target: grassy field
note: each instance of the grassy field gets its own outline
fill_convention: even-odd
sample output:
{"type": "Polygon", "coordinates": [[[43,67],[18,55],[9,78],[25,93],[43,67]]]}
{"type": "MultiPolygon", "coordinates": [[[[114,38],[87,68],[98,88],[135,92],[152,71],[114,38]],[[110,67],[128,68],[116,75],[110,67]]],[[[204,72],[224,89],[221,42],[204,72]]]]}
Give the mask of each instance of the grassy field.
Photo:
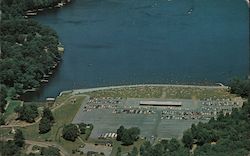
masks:
{"type": "Polygon", "coordinates": [[[222,89],[224,88],[219,89],[211,88],[192,88],[172,87],[168,87],[164,89],[165,95],[166,95],[165,98],[182,99],[194,99],[192,98],[201,99],[210,98],[214,99],[229,98],[235,97],[233,96],[235,95],[230,94],[227,89],[222,89]]]}
{"type": "Polygon", "coordinates": [[[154,97],[157,98],[161,97],[162,93],[162,87],[152,87],[148,86],[146,87],[136,87],[122,88],[112,89],[89,92],[91,93],[85,93],[87,94],[94,97],[119,97],[126,98],[130,97],[139,98],[150,98],[154,97]]]}
{"type": "Polygon", "coordinates": [[[209,88],[195,87],[197,88],[191,87],[176,87],[166,86],[168,87],[162,86],[155,87],[149,86],[144,86],[142,87],[136,87],[120,88],[103,90],[86,93],[87,94],[93,97],[98,97],[96,98],[105,97],[111,97],[132,98],[161,98],[182,99],[200,99],[211,98],[215,99],[230,98],[234,97],[234,95],[230,94],[227,89],[221,88],[209,88]]]}
{"type": "Polygon", "coordinates": [[[9,105],[5,113],[4,112],[4,117],[7,118],[10,114],[14,113],[14,109],[18,106],[22,104],[22,101],[18,100],[9,100],[8,103],[9,101],[9,105]]]}
{"type": "MultiPolygon", "coordinates": [[[[55,119],[55,123],[52,128],[51,131],[45,134],[39,134],[38,125],[38,124],[33,125],[25,128],[22,128],[25,138],[33,140],[42,141],[49,141],[56,142],[63,147],[70,153],[71,153],[72,149],[77,149],[79,145],[84,144],[78,139],[74,142],[64,140],[61,136],[61,132],[64,125],[67,124],[71,123],[72,120],[79,109],[81,105],[84,98],[84,96],[76,96],[70,97],[70,95],[63,95],[56,100],[56,103],[64,102],[65,104],[60,107],[61,108],[56,109],[53,113],[55,119]],[[76,99],[75,103],[72,102],[72,99],[76,99]]],[[[86,135],[82,135],[80,136],[84,141],[85,136],[86,135]]]]}

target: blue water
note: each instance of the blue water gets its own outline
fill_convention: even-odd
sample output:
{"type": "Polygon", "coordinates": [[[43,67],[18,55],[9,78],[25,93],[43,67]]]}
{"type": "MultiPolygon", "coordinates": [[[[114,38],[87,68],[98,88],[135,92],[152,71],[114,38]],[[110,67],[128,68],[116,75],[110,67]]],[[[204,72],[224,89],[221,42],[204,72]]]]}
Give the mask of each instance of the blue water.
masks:
{"type": "Polygon", "coordinates": [[[40,22],[51,27],[57,31],[59,37],[65,48],[65,52],[63,56],[63,60],[55,75],[51,78],[49,83],[43,87],[32,97],[38,100],[57,95],[61,91],[76,88],[84,88],[122,84],[155,83],[177,83],[194,84],[192,83],[210,84],[221,82],[225,83],[234,77],[243,77],[248,74],[249,60],[249,17],[248,8],[244,0],[174,0],[170,1],[166,0],[74,0],[71,4],[59,9],[43,12],[34,18],[40,22]]]}

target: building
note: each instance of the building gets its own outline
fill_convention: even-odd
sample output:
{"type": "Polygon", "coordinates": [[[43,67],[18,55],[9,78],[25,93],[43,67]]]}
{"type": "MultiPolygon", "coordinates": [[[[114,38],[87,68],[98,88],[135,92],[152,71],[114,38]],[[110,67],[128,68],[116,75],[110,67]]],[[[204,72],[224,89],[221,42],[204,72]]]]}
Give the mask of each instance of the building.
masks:
{"type": "Polygon", "coordinates": [[[167,107],[165,106],[171,107],[169,106],[174,107],[178,107],[182,106],[182,102],[168,101],[141,101],[138,103],[142,106],[164,106],[167,107]]]}

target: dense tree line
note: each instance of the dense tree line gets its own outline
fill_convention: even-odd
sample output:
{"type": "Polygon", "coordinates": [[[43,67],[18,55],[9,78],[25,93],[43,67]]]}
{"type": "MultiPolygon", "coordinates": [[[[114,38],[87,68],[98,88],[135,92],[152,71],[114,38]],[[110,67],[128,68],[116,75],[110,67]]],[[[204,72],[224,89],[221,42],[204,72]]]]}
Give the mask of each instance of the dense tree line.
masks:
{"type": "Polygon", "coordinates": [[[13,140],[5,141],[0,141],[0,155],[7,156],[17,156],[21,155],[21,150],[24,146],[25,142],[24,141],[25,139],[21,130],[17,129],[15,133],[14,138],[13,140]]]}
{"type": "Polygon", "coordinates": [[[29,9],[37,8],[42,7],[46,7],[58,2],[60,0],[2,0],[1,3],[1,12],[2,10],[1,19],[0,39],[1,43],[0,64],[0,111],[3,112],[7,102],[5,97],[12,97],[18,94],[22,94],[24,90],[32,88],[37,88],[40,84],[40,80],[54,68],[56,63],[61,59],[61,55],[57,48],[58,44],[58,37],[56,33],[51,29],[45,26],[40,25],[39,23],[33,20],[24,18],[24,12],[29,9]]]}
{"type": "Polygon", "coordinates": [[[247,97],[249,95],[250,91],[250,81],[249,79],[245,80],[237,79],[235,79],[231,81],[229,87],[230,85],[230,89],[231,93],[236,94],[237,94],[243,97],[247,97]]]}
{"type": "Polygon", "coordinates": [[[166,156],[170,155],[175,156],[189,156],[192,148],[194,144],[198,145],[197,149],[194,152],[193,156],[229,156],[227,155],[241,156],[248,155],[250,151],[250,103],[245,103],[242,109],[240,110],[235,109],[231,115],[224,115],[216,120],[212,119],[207,123],[200,123],[197,125],[192,125],[192,127],[186,131],[185,131],[182,139],[182,143],[175,139],[169,140],[171,141],[164,140],[154,146],[147,142],[142,145],[140,149],[140,154],[143,156],[166,156]]]}

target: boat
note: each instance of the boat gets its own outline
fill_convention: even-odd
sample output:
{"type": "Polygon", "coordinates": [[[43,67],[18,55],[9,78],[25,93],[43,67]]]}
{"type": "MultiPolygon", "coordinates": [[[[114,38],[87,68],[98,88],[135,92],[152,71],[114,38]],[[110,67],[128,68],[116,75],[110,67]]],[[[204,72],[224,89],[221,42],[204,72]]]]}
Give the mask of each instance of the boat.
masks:
{"type": "Polygon", "coordinates": [[[190,8],[188,12],[186,13],[191,14],[193,12],[193,8],[190,8]]]}

